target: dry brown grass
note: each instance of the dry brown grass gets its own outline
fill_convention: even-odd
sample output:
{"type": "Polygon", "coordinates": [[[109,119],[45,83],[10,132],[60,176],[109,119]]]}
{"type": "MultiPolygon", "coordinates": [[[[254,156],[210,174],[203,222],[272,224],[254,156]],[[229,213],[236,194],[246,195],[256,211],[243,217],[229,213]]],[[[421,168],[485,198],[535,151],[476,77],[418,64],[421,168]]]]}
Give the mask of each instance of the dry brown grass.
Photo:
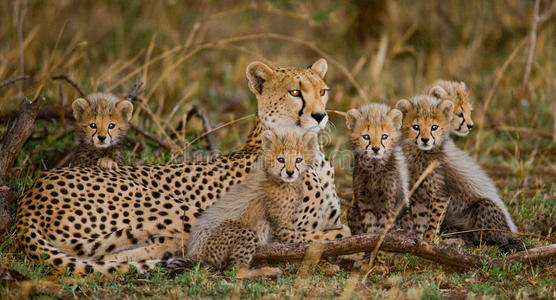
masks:
{"type": "MultiPolygon", "coordinates": [[[[473,154],[495,180],[521,231],[536,235],[535,243],[541,244],[554,239],[556,212],[556,120],[556,89],[556,26],[553,3],[545,0],[539,1],[539,21],[533,29],[535,1],[506,0],[502,1],[386,1],[361,17],[358,6],[367,1],[221,1],[211,0],[194,3],[175,1],[54,1],[16,0],[0,2],[0,82],[27,74],[29,78],[0,87],[0,115],[17,108],[22,97],[33,98],[41,92],[47,99],[47,107],[63,107],[78,96],[78,92],[64,81],[51,79],[56,75],[66,75],[86,92],[105,91],[127,94],[138,80],[144,82],[143,105],[138,105],[132,121],[140,127],[169,141],[174,147],[207,153],[204,141],[198,138],[202,132],[202,123],[195,118],[177,130],[194,104],[207,112],[222,153],[226,153],[241,146],[253,121],[232,122],[256,111],[255,99],[248,91],[244,73],[246,65],[255,59],[281,66],[305,66],[322,56],[327,57],[330,65],[326,80],[333,90],[328,109],[341,112],[369,101],[381,101],[392,105],[397,99],[411,97],[436,78],[464,80],[473,95],[477,128],[469,137],[455,141],[463,148],[473,154]],[[535,32],[533,49],[531,33],[535,32]]],[[[42,169],[54,167],[71,148],[72,123],[59,118],[41,122],[15,165],[9,181],[23,190],[42,169]]],[[[336,184],[340,194],[350,196],[351,170],[341,154],[347,151],[343,117],[334,114],[323,138],[325,148],[336,161],[336,184]]],[[[125,147],[130,161],[144,159],[148,163],[173,160],[165,151],[139,134],[125,147]]],[[[419,295],[422,291],[404,291],[403,295],[419,295]]],[[[397,285],[391,297],[401,293],[397,285]]],[[[1,132],[7,127],[3,121],[1,132]]],[[[361,291],[361,287],[347,286],[361,291]]]]}

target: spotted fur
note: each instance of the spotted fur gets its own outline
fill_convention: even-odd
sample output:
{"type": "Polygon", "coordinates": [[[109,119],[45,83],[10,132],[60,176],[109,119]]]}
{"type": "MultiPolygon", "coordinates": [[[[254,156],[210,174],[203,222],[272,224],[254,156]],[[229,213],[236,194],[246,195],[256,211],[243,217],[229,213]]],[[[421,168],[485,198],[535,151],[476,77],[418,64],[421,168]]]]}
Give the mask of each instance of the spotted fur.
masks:
{"type": "MultiPolygon", "coordinates": [[[[125,271],[132,265],[142,270],[153,268],[157,263],[165,264],[167,257],[185,252],[183,248],[198,217],[234,185],[243,181],[252,168],[261,150],[261,133],[267,129],[289,124],[316,132],[326,125],[327,119],[324,107],[327,101],[327,87],[323,80],[326,69],[326,60],[320,59],[310,69],[280,68],[273,69],[257,61],[247,67],[248,84],[258,99],[258,116],[256,126],[249,136],[246,145],[239,151],[224,155],[210,162],[189,162],[182,164],[143,166],[123,166],[115,170],[105,170],[79,167],[56,169],[43,173],[20,201],[17,214],[17,242],[30,259],[44,261],[57,272],[62,273],[67,269],[76,274],[96,272],[125,271]],[[295,88],[300,89],[302,97],[292,97],[289,92],[295,88]]],[[[294,223],[299,230],[321,230],[339,226],[339,202],[334,188],[333,169],[320,149],[315,149],[315,162],[305,174],[303,180],[304,196],[294,223]]]]}
{"type": "MultiPolygon", "coordinates": [[[[453,155],[454,147],[449,135],[450,121],[453,115],[453,103],[448,100],[440,100],[430,96],[419,95],[409,100],[400,100],[395,106],[404,113],[402,128],[402,147],[409,163],[410,185],[412,185],[431,162],[437,160],[439,165],[433,172],[428,175],[415,192],[411,200],[412,206],[412,214],[416,233],[429,241],[436,240],[441,226],[458,231],[487,228],[508,231],[512,230],[513,222],[509,222],[507,210],[501,201],[496,201],[489,192],[487,197],[486,191],[475,188],[477,182],[469,178],[470,174],[465,172],[472,170],[466,166],[468,159],[453,155]],[[427,143],[419,140],[423,138],[428,139],[427,143]],[[457,162],[453,160],[463,160],[457,162]]],[[[469,243],[477,245],[481,243],[490,244],[497,244],[510,249],[521,248],[515,237],[508,233],[497,231],[485,231],[465,234],[464,239],[469,243]]]]}
{"type": "Polygon", "coordinates": [[[336,230],[325,232],[307,232],[296,229],[293,222],[297,208],[301,204],[303,195],[303,175],[313,162],[316,135],[312,132],[291,127],[272,131],[266,131],[263,135],[263,152],[252,171],[243,182],[233,187],[219,201],[204,212],[195,225],[187,244],[187,256],[194,260],[200,260],[220,269],[238,264],[240,268],[247,268],[254,254],[256,247],[273,241],[284,243],[299,243],[316,238],[334,237],[343,232],[336,230]]]}
{"type": "Polygon", "coordinates": [[[76,133],[78,144],[75,154],[69,166],[99,166],[105,169],[112,169],[124,165],[123,144],[130,126],[129,122],[132,116],[133,106],[130,101],[120,99],[115,95],[107,93],[95,93],[83,98],[78,98],[72,104],[73,112],[76,123],[76,133]]]}
{"type": "Polygon", "coordinates": [[[437,80],[425,90],[426,94],[433,96],[441,100],[449,100],[453,102],[454,106],[454,115],[451,121],[451,132],[458,136],[467,136],[470,132],[474,125],[471,115],[473,108],[469,97],[469,93],[465,83],[464,82],[441,80],[437,80]]]}

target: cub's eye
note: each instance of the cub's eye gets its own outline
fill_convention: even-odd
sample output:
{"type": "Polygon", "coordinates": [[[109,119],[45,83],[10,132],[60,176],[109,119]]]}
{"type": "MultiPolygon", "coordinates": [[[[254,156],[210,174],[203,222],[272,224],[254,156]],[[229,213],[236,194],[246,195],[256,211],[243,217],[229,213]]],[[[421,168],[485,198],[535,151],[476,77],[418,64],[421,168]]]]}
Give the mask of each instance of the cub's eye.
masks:
{"type": "Polygon", "coordinates": [[[301,94],[300,90],[294,89],[289,91],[290,95],[294,96],[295,97],[299,97],[301,94]]]}
{"type": "Polygon", "coordinates": [[[327,91],[327,89],[321,89],[320,91],[320,95],[321,97],[326,95],[327,91]]]}
{"type": "Polygon", "coordinates": [[[115,123],[111,123],[108,125],[108,129],[112,130],[113,129],[117,126],[116,125],[115,123]]]}
{"type": "Polygon", "coordinates": [[[415,130],[418,131],[420,129],[419,125],[415,124],[411,127],[415,130]]]}
{"type": "Polygon", "coordinates": [[[304,160],[300,157],[296,158],[296,163],[300,163],[304,160]]]}
{"type": "Polygon", "coordinates": [[[382,140],[385,140],[389,137],[388,136],[387,134],[383,134],[382,136],[382,140]]]}
{"type": "Polygon", "coordinates": [[[464,116],[463,112],[459,112],[457,115],[458,117],[463,118],[464,118],[464,116]]]}
{"type": "Polygon", "coordinates": [[[89,125],[92,129],[96,129],[97,127],[96,123],[90,123],[89,125]]]}
{"type": "Polygon", "coordinates": [[[370,136],[368,134],[364,134],[363,136],[362,134],[363,139],[368,140],[370,140],[370,136]]]}
{"type": "Polygon", "coordinates": [[[278,160],[278,162],[283,163],[281,164],[285,163],[285,159],[282,157],[280,157],[276,160],[278,160]]]}
{"type": "Polygon", "coordinates": [[[432,131],[436,131],[438,129],[438,125],[432,125],[431,128],[432,131]]]}

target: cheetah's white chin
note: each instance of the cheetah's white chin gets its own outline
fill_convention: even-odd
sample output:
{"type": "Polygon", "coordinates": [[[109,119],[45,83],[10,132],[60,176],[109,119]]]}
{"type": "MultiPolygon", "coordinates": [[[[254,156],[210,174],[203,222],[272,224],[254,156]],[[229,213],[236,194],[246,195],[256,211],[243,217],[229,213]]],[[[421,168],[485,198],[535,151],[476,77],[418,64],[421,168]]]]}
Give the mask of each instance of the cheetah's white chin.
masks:
{"type": "Polygon", "coordinates": [[[465,132],[453,130],[452,129],[452,133],[458,136],[464,137],[468,135],[471,132],[469,131],[465,132]]]}
{"type": "Polygon", "coordinates": [[[427,151],[432,149],[434,147],[431,143],[431,145],[418,145],[418,148],[421,150],[427,151]]]}

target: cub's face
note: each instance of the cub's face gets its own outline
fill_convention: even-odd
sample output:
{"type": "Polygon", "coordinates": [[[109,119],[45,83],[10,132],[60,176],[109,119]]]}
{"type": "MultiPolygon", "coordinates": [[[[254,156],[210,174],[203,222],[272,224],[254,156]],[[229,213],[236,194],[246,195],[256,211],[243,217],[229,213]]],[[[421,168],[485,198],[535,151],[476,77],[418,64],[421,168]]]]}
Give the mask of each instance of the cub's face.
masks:
{"type": "Polygon", "coordinates": [[[428,94],[442,100],[451,100],[454,105],[453,117],[450,125],[452,133],[458,136],[465,136],[469,134],[474,125],[471,115],[473,110],[466,85],[462,82],[450,81],[439,81],[429,89],[428,94]]]}
{"type": "Polygon", "coordinates": [[[94,98],[85,99],[81,98],[75,100],[72,105],[75,119],[76,119],[76,129],[78,137],[82,143],[93,146],[100,149],[114,145],[120,142],[126,137],[133,109],[133,106],[130,101],[125,100],[114,103],[110,101],[101,95],[93,94],[94,98]]]}
{"type": "Polygon", "coordinates": [[[396,109],[390,109],[387,105],[381,104],[370,104],[357,109],[352,109],[347,112],[346,117],[346,125],[350,131],[350,138],[353,150],[357,152],[366,154],[369,157],[375,159],[382,159],[390,153],[398,141],[400,134],[399,130],[401,126],[402,118],[402,112],[396,109]]]}
{"type": "Polygon", "coordinates": [[[400,100],[396,103],[396,108],[403,112],[402,130],[404,142],[408,144],[414,144],[420,149],[426,151],[430,150],[442,144],[450,131],[450,124],[453,114],[453,103],[449,100],[440,101],[434,98],[427,96],[418,96],[409,101],[404,99],[400,100]]]}
{"type": "Polygon", "coordinates": [[[316,145],[316,134],[309,131],[303,132],[299,130],[288,131],[278,130],[276,132],[268,130],[263,133],[263,158],[264,168],[267,173],[286,182],[293,182],[301,178],[306,170],[312,165],[314,157],[313,155],[316,145]]]}
{"type": "Polygon", "coordinates": [[[263,63],[259,62],[253,62],[247,68],[246,73],[251,91],[258,97],[258,115],[261,121],[270,129],[287,126],[297,126],[317,133],[327,125],[328,117],[325,108],[328,98],[329,89],[323,79],[327,70],[327,63],[325,59],[320,59],[307,69],[284,68],[272,69],[263,63]]]}

